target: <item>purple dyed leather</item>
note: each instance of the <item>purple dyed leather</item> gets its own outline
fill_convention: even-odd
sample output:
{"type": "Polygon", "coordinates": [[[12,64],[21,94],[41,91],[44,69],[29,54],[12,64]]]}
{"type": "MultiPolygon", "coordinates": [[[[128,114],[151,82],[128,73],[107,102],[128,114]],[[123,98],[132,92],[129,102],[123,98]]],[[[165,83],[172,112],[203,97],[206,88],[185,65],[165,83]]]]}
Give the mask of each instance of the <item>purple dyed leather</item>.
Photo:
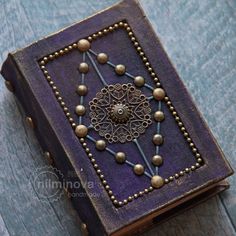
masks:
{"type": "MultiPolygon", "coordinates": [[[[128,0],[83,22],[74,25],[56,34],[31,45],[23,50],[17,52],[4,63],[2,73],[7,80],[11,80],[15,87],[15,92],[26,111],[26,115],[31,116],[36,123],[36,134],[44,150],[49,150],[55,158],[56,164],[67,177],[68,170],[76,170],[79,180],[85,188],[78,190],[89,194],[97,193],[99,197],[73,199],[76,208],[82,220],[89,225],[90,232],[94,235],[110,234],[127,225],[186,195],[220,180],[232,173],[231,169],[224,159],[220,150],[172,65],[138,5],[133,1],[128,0]],[[43,57],[119,21],[124,19],[129,23],[152,66],[159,77],[162,84],[180,116],[186,128],[203,158],[205,164],[196,171],[182,177],[163,187],[135,200],[127,205],[117,209],[113,205],[68,121],[43,75],[37,62],[43,57]],[[92,190],[86,184],[89,180],[96,183],[92,190]]],[[[195,163],[195,159],[190,149],[182,135],[173,117],[164,104],[165,121],[161,125],[161,133],[165,138],[164,144],[159,150],[164,159],[164,164],[160,167],[159,174],[165,178],[195,163]]],[[[110,154],[106,152],[99,153],[89,141],[89,147],[102,171],[105,175],[107,181],[118,200],[122,200],[135,193],[142,190],[150,185],[150,180],[146,176],[136,177],[130,167],[123,165],[118,165],[110,154]]],[[[124,30],[120,29],[92,42],[92,49],[98,53],[103,52],[107,53],[114,64],[123,64],[127,66],[127,71],[132,74],[144,76],[148,84],[154,85],[141,60],[124,30]]],[[[79,64],[82,60],[82,54],[74,50],[47,65],[48,70],[74,118],[78,121],[78,117],[74,113],[74,108],[79,102],[79,97],[75,92],[76,85],[80,84],[81,76],[77,69],[79,64]]],[[[85,99],[85,103],[88,110],[88,103],[103,86],[92,67],[86,77],[86,84],[89,88],[89,92],[85,99]]],[[[156,131],[156,126],[154,122],[139,139],[146,155],[150,161],[155,149],[151,138],[156,131]]],[[[143,163],[141,156],[133,143],[108,145],[115,151],[126,151],[129,161],[143,163]]],[[[118,77],[108,65],[98,65],[108,83],[132,83],[131,79],[125,76],[118,77]]],[[[156,101],[151,101],[152,113],[157,109],[156,101]]],[[[142,92],[147,96],[151,95],[149,89],[141,88],[142,92]]],[[[89,112],[86,112],[84,124],[89,124],[89,112]]],[[[94,137],[99,137],[96,132],[92,131],[94,137]]]]}

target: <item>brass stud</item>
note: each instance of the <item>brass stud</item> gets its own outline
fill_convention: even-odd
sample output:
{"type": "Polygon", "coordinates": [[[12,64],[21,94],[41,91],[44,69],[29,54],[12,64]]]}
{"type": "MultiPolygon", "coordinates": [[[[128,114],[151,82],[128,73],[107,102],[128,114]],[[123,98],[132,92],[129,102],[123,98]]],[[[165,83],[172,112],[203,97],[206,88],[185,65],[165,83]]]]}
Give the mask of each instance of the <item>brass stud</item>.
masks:
{"type": "Polygon", "coordinates": [[[80,39],[82,40],[79,40],[77,44],[78,48],[81,52],[85,52],[90,49],[90,42],[89,41],[85,39],[80,39]]]}
{"type": "Polygon", "coordinates": [[[79,139],[81,143],[85,142],[85,139],[83,138],[81,138],[79,139]]]}
{"type": "Polygon", "coordinates": [[[188,173],[190,172],[190,169],[189,168],[185,168],[185,172],[188,173]]]}
{"type": "Polygon", "coordinates": [[[97,60],[100,64],[104,64],[107,63],[108,59],[108,55],[104,53],[99,53],[97,56],[97,60]]]}
{"type": "Polygon", "coordinates": [[[161,176],[157,175],[156,175],[152,177],[151,182],[152,187],[157,188],[159,188],[163,186],[164,182],[163,178],[161,176]]]}
{"type": "Polygon", "coordinates": [[[157,88],[153,90],[153,96],[156,100],[160,101],[160,100],[164,99],[165,95],[165,91],[161,88],[157,88]]]}
{"type": "Polygon", "coordinates": [[[116,74],[121,75],[123,75],[126,71],[126,67],[124,65],[120,64],[115,66],[115,70],[116,74]]]}
{"type": "Polygon", "coordinates": [[[135,174],[138,175],[143,175],[144,171],[144,166],[140,164],[136,164],[133,169],[135,174]]]}
{"type": "Polygon", "coordinates": [[[116,161],[116,162],[121,164],[125,162],[126,158],[126,156],[124,152],[117,152],[115,157],[116,161]]]}
{"type": "Polygon", "coordinates": [[[149,192],[153,191],[153,187],[151,186],[148,188],[149,192]]]}
{"type": "Polygon", "coordinates": [[[155,134],[153,137],[153,143],[156,145],[161,145],[163,143],[163,139],[162,135],[158,134],[155,134]]]}
{"type": "Polygon", "coordinates": [[[143,196],[144,192],[142,191],[140,191],[139,194],[139,196],[143,196]]]}
{"type": "Polygon", "coordinates": [[[26,122],[28,126],[29,127],[33,129],[35,128],[35,126],[31,117],[26,117],[26,122]]]}
{"type": "Polygon", "coordinates": [[[165,117],[163,112],[161,111],[157,111],[154,113],[154,117],[155,121],[159,122],[163,121],[165,117]]]}
{"type": "Polygon", "coordinates": [[[138,87],[142,87],[145,83],[145,79],[141,76],[136,76],[134,79],[134,84],[138,87]]]}
{"type": "Polygon", "coordinates": [[[51,165],[53,164],[53,159],[51,155],[47,150],[45,153],[44,151],[44,156],[50,166],[51,165]]]}
{"type": "Polygon", "coordinates": [[[97,150],[102,151],[106,148],[106,142],[103,140],[97,140],[96,142],[96,146],[97,150]]]}
{"type": "Polygon", "coordinates": [[[133,199],[133,197],[129,196],[128,199],[128,200],[130,203],[133,199]]]}
{"type": "Polygon", "coordinates": [[[88,128],[84,125],[78,125],[77,127],[76,125],[75,131],[76,135],[81,138],[85,137],[86,136],[88,132],[88,128]]]}
{"type": "Polygon", "coordinates": [[[199,163],[201,163],[203,160],[200,158],[198,158],[197,161],[199,163]]]}
{"type": "Polygon", "coordinates": [[[88,236],[89,235],[87,227],[88,226],[84,223],[82,223],[81,226],[81,230],[82,236],[88,236]]]}
{"type": "Polygon", "coordinates": [[[158,166],[160,166],[163,162],[163,160],[161,156],[159,155],[155,155],[152,157],[152,161],[153,165],[158,166]]]}
{"type": "Polygon", "coordinates": [[[54,60],[55,56],[53,55],[49,55],[49,59],[52,60],[54,60]]]}
{"type": "Polygon", "coordinates": [[[174,179],[173,175],[172,177],[171,175],[169,178],[169,181],[173,181],[174,179]]]}
{"type": "Polygon", "coordinates": [[[85,114],[86,110],[84,106],[82,105],[77,105],[75,109],[76,114],[80,116],[83,116],[85,114]]]}
{"type": "Polygon", "coordinates": [[[196,168],[197,167],[193,165],[192,167],[191,165],[191,169],[193,172],[196,168]]]}
{"type": "Polygon", "coordinates": [[[79,67],[79,71],[82,73],[87,73],[89,71],[89,67],[87,63],[85,62],[81,62],[83,63],[80,63],[79,67]]]}
{"type": "Polygon", "coordinates": [[[88,90],[86,85],[79,85],[77,88],[77,93],[81,96],[85,96],[87,94],[88,90]]]}
{"type": "Polygon", "coordinates": [[[14,92],[14,89],[11,82],[6,80],[5,81],[5,85],[7,89],[11,92],[14,92]]]}

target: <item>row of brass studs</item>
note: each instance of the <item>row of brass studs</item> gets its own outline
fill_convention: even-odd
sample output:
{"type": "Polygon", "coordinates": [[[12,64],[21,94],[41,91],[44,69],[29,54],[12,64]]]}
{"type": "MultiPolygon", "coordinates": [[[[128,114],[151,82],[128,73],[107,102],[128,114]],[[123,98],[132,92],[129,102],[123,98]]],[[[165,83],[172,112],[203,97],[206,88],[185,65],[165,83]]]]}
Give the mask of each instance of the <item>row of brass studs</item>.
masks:
{"type": "MultiPolygon", "coordinates": [[[[76,127],[78,127],[71,116],[57,88],[51,78],[45,66],[48,62],[53,60],[68,53],[74,49],[78,49],[78,43],[74,43],[68,46],[45,57],[39,62],[42,71],[44,75],[52,89],[56,97],[72,127],[75,131],[76,135],[79,137],[78,133],[76,131],[76,127]]],[[[158,78],[146,56],[128,24],[125,22],[120,22],[91,35],[87,39],[91,42],[99,37],[103,36],[110,32],[112,32],[116,29],[120,28],[124,28],[127,32],[136,49],[137,53],[141,56],[143,62],[151,76],[157,88],[162,87],[158,78]]],[[[203,162],[202,158],[197,149],[192,141],[181,120],[174,108],[168,96],[164,96],[164,100],[175,119],[181,131],[189,144],[189,145],[197,160],[196,164],[181,171],[165,179],[164,182],[165,184],[169,183],[183,175],[195,170],[200,167],[203,162]]],[[[80,138],[80,141],[92,163],[95,170],[102,182],[110,198],[115,206],[122,206],[144,195],[152,191],[155,189],[151,186],[141,191],[130,196],[122,201],[117,201],[104,176],[96,163],[96,161],[93,157],[86,143],[83,138],[80,138]]]]}

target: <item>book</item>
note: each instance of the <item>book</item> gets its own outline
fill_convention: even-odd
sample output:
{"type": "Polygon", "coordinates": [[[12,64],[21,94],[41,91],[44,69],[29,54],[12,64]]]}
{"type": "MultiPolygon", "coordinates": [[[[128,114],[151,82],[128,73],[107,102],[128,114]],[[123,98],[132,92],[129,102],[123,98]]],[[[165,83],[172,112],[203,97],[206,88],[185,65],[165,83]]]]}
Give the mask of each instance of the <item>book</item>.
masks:
{"type": "Polygon", "coordinates": [[[65,187],[83,223],[81,226],[85,234],[98,235],[128,235],[135,234],[175,214],[196,204],[229,187],[225,179],[233,173],[221,150],[202,117],[153,30],[138,2],[134,0],[125,0],[81,22],[75,24],[13,53],[9,54],[2,67],[1,73],[5,79],[6,86],[13,92],[24,108],[27,121],[33,129],[47,157],[53,159],[53,164],[62,174],[62,181],[74,183],[65,187]]]}

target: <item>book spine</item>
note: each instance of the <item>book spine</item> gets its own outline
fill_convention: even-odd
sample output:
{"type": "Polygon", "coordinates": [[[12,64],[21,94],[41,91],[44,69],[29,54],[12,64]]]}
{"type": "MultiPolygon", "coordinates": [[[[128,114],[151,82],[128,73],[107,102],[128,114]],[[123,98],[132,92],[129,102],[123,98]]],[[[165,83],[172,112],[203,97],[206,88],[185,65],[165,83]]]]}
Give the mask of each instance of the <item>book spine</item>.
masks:
{"type": "MultiPolygon", "coordinates": [[[[46,154],[50,156],[51,160],[49,164],[53,164],[63,175],[62,181],[68,181],[72,182],[76,181],[81,182],[75,175],[76,171],[68,159],[66,152],[61,144],[59,139],[50,124],[44,111],[43,111],[28,84],[27,81],[22,74],[20,69],[14,58],[14,54],[9,54],[1,69],[1,73],[5,80],[6,87],[16,96],[26,114],[26,120],[30,127],[33,128],[40,145],[46,154]],[[71,175],[67,173],[75,173],[71,175]]],[[[89,230],[89,234],[94,235],[106,235],[104,232],[104,228],[100,220],[88,197],[82,185],[79,189],[64,189],[69,197],[76,196],[71,198],[73,204],[78,214],[82,232],[87,236],[87,227],[89,230]],[[78,196],[84,196],[82,197],[76,197],[78,196]]]]}

